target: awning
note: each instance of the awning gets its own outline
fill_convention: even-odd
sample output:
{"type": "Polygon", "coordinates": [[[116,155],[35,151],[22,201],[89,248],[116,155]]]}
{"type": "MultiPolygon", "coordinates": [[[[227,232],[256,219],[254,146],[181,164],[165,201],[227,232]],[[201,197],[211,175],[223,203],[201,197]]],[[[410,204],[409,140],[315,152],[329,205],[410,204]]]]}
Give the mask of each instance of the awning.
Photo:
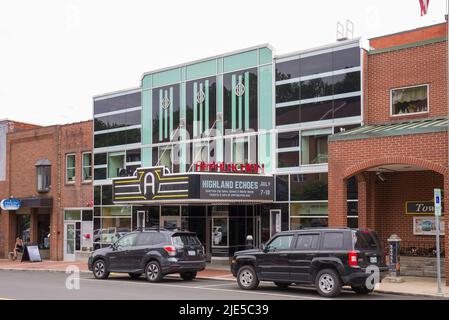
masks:
{"type": "Polygon", "coordinates": [[[366,125],[344,132],[329,136],[329,141],[353,140],[358,139],[365,139],[379,137],[402,135],[419,134],[426,133],[447,131],[449,122],[447,118],[431,118],[433,119],[416,120],[374,125],[366,125]]]}
{"type": "Polygon", "coordinates": [[[30,208],[52,208],[53,206],[53,198],[45,198],[33,197],[30,197],[26,198],[20,198],[21,203],[21,207],[30,208]]]}

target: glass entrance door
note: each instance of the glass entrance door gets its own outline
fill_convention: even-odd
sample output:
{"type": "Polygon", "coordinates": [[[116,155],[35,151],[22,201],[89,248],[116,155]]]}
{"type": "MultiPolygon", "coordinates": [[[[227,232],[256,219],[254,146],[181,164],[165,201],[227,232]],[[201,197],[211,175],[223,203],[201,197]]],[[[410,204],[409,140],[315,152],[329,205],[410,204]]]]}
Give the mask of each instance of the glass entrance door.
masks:
{"type": "Polygon", "coordinates": [[[160,227],[163,228],[171,230],[176,229],[181,229],[181,217],[180,206],[162,206],[161,208],[160,227]]]}
{"type": "Polygon", "coordinates": [[[64,226],[64,261],[75,261],[75,257],[76,235],[76,223],[65,223],[64,226]]]}
{"type": "Polygon", "coordinates": [[[281,231],[281,210],[277,209],[278,210],[270,210],[270,238],[277,233],[281,231]]]}
{"type": "Polygon", "coordinates": [[[137,211],[137,226],[136,224],[137,229],[145,229],[146,225],[145,223],[146,221],[146,212],[144,211],[137,211]]]}

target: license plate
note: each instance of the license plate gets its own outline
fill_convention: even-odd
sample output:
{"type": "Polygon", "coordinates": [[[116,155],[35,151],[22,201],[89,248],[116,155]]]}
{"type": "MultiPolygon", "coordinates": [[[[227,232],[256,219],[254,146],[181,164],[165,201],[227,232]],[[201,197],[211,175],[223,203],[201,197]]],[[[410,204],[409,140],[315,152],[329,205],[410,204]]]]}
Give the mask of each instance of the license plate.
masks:
{"type": "Polygon", "coordinates": [[[188,255],[193,256],[197,255],[196,254],[196,251],[194,250],[189,250],[188,253],[188,255]]]}
{"type": "Polygon", "coordinates": [[[370,257],[370,263],[377,263],[377,257],[370,257]]]}

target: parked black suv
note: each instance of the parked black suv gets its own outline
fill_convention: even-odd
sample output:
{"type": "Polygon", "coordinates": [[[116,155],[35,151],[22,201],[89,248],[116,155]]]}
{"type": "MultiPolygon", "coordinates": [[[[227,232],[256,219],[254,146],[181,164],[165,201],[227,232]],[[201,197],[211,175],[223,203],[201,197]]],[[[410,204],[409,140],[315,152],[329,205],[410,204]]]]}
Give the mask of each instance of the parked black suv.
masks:
{"type": "MultiPolygon", "coordinates": [[[[231,263],[231,270],[241,289],[256,289],[260,281],[273,281],[278,287],[285,288],[292,284],[314,284],[320,295],[328,297],[338,296],[343,285],[350,285],[356,293],[365,294],[372,292],[371,286],[367,287],[366,282],[372,271],[373,267],[366,269],[371,265],[379,267],[379,282],[385,277],[388,271],[382,246],[375,232],[367,229],[345,229],[313,228],[278,233],[266,244],[257,249],[236,252],[231,263]]],[[[375,276],[370,278],[371,281],[375,276]]]]}
{"type": "Polygon", "coordinates": [[[125,235],[109,247],[96,250],[90,256],[88,262],[89,269],[97,279],[106,279],[110,272],[124,273],[128,273],[131,278],[138,278],[144,273],[147,280],[151,282],[160,282],[165,275],[170,274],[179,273],[184,280],[192,280],[196,277],[197,272],[205,269],[205,261],[204,248],[194,232],[185,232],[169,231],[165,229],[157,229],[132,232],[125,235]]]}

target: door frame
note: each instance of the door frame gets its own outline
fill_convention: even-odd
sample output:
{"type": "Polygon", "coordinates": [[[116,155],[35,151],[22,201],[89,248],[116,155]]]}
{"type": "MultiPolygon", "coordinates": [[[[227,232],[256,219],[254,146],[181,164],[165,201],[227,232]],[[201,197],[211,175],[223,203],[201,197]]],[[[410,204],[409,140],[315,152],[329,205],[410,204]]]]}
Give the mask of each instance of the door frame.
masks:
{"type": "Polygon", "coordinates": [[[66,261],[76,261],[76,246],[75,248],[76,242],[76,223],[78,222],[74,221],[76,222],[64,222],[64,235],[63,254],[63,260],[66,261]],[[73,250],[73,254],[68,254],[67,251],[67,240],[68,242],[67,233],[67,226],[70,226],[68,225],[73,225],[74,229],[74,233],[73,238],[74,245],[73,250]]]}
{"type": "Polygon", "coordinates": [[[140,228],[145,229],[146,216],[147,212],[148,211],[142,210],[138,210],[137,213],[136,220],[137,218],[136,225],[136,229],[140,228]],[[142,226],[139,226],[139,224],[142,224],[142,226]],[[141,215],[142,213],[142,217],[141,215]]]}
{"type": "Polygon", "coordinates": [[[270,239],[277,233],[281,231],[282,231],[282,210],[280,209],[270,209],[270,230],[270,239]],[[273,220],[273,213],[277,213],[278,216],[279,214],[280,224],[280,230],[275,232],[275,233],[272,232],[273,220]]]}

